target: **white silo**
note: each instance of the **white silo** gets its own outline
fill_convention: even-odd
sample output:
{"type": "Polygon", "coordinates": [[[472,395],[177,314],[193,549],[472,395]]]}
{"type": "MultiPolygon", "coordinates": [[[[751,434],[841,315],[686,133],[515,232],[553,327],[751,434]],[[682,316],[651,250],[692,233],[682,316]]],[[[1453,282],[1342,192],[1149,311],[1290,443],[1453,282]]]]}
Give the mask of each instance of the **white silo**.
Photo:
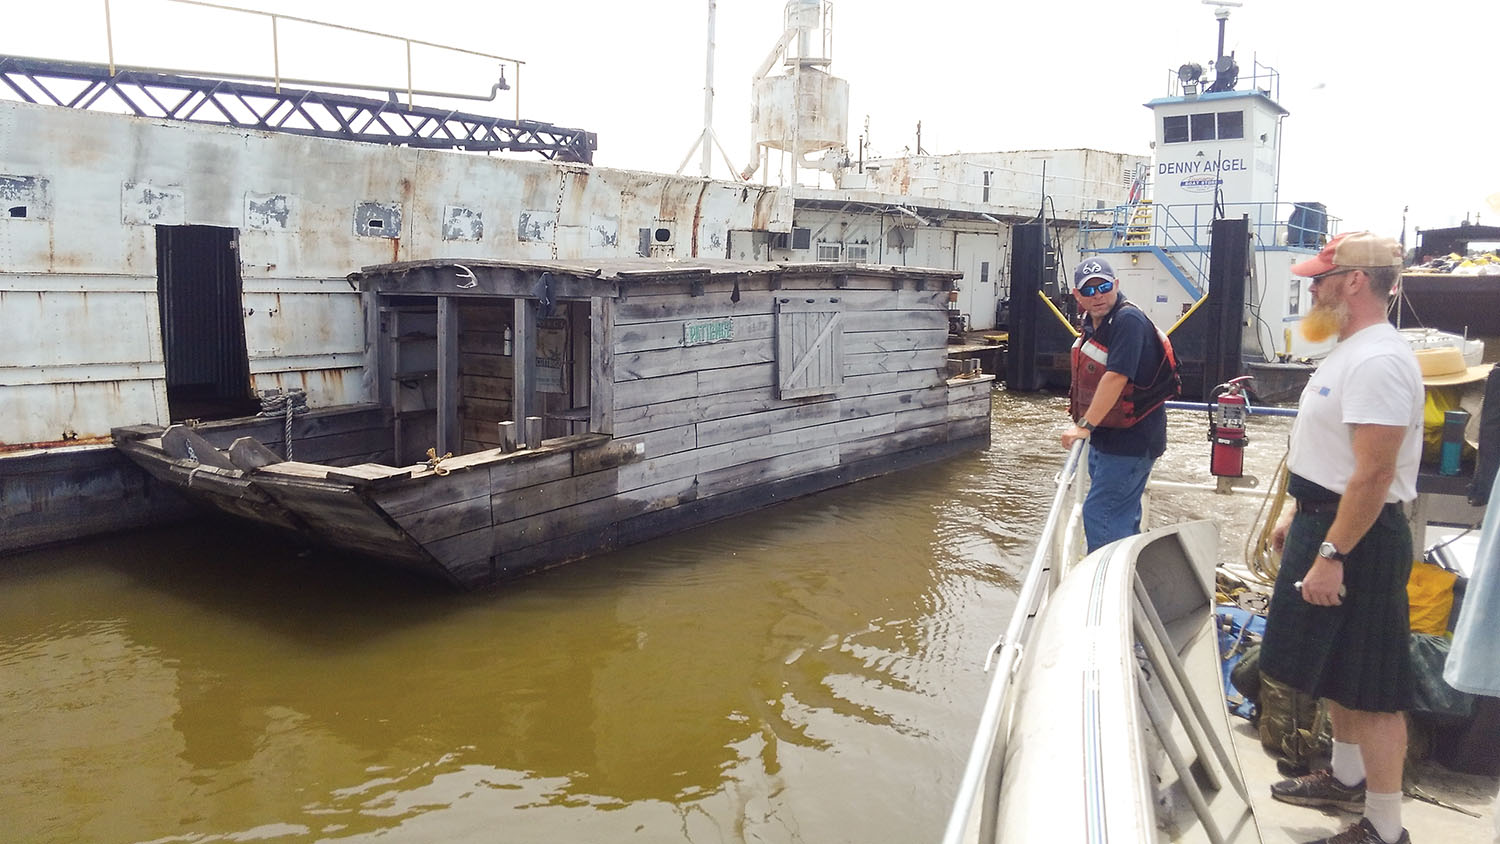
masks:
{"type": "Polygon", "coordinates": [[[796,182],[798,168],[833,169],[822,162],[807,162],[805,155],[824,150],[844,150],[848,128],[849,82],[831,75],[826,69],[831,64],[832,4],[823,0],[791,0],[786,4],[783,34],[754,77],[752,95],[752,135],[754,159],[743,175],[748,179],[769,155],[771,148],[791,155],[791,183],[796,182]],[[779,62],[784,72],[778,75],[768,75],[779,62]]]}

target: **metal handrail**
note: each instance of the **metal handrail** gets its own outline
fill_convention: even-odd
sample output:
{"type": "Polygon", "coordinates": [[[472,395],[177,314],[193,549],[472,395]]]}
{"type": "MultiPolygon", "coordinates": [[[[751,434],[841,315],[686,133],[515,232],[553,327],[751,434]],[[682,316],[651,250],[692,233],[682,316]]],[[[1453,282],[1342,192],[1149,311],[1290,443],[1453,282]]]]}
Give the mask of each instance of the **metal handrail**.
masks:
{"type": "Polygon", "coordinates": [[[1104,232],[1116,239],[1129,229],[1149,227],[1151,234],[1147,245],[1181,257],[1190,265],[1184,268],[1200,289],[1206,288],[1208,271],[1209,239],[1213,221],[1217,219],[1247,217],[1256,241],[1263,246],[1283,247],[1315,243],[1320,247],[1323,237],[1337,234],[1340,218],[1321,211],[1327,232],[1293,224],[1292,220],[1300,204],[1284,202],[1237,202],[1228,204],[1200,203],[1155,204],[1151,221],[1147,226],[1131,226],[1133,206],[1123,205],[1115,208],[1108,225],[1085,222],[1080,226],[1080,243],[1082,252],[1097,251],[1093,236],[1104,232]]]}
{"type": "MultiPolygon", "coordinates": [[[[1280,101],[1280,72],[1270,65],[1260,62],[1257,56],[1252,55],[1251,64],[1248,69],[1251,75],[1238,77],[1235,90],[1241,93],[1256,92],[1266,96],[1275,101],[1280,101]]],[[[1169,97],[1182,97],[1186,93],[1182,83],[1178,68],[1170,68],[1166,73],[1168,82],[1167,89],[1169,97]]]]}
{"type": "Polygon", "coordinates": [[[942,841],[946,844],[961,844],[976,802],[982,800],[980,824],[981,840],[992,840],[998,807],[997,792],[1008,730],[1001,730],[1001,720],[1014,702],[1009,693],[1012,678],[1022,658],[1031,626],[1061,576],[1054,568],[1069,562],[1078,543],[1075,514],[1082,494],[1078,471],[1087,447],[1085,439],[1074,442],[1057,480],[1057,488],[1017,602],[1005,632],[989,652],[1000,654],[993,664],[992,680],[978,723],[976,735],[942,841]],[[1066,525],[1063,521],[1064,515],[1070,516],[1066,525]]]}
{"type": "MultiPolygon", "coordinates": [[[[273,75],[268,77],[234,73],[233,78],[273,82],[279,93],[281,82],[328,87],[390,91],[388,86],[376,86],[339,82],[282,78],[280,69],[279,21],[287,21],[401,42],[405,46],[408,106],[412,106],[415,94],[454,99],[493,101],[499,90],[514,89],[516,119],[520,120],[520,70],[523,60],[354,27],[290,15],[249,9],[201,0],[164,0],[172,3],[237,13],[270,19],[273,75]],[[489,96],[415,89],[412,62],[412,49],[414,45],[506,63],[514,67],[514,86],[506,83],[503,66],[499,81],[493,86],[489,96]]],[[[112,76],[117,68],[114,53],[111,0],[103,0],[109,67],[112,76]]],[[[176,69],[138,66],[127,69],[167,73],[208,73],[223,75],[206,71],[187,71],[176,69]]]]}

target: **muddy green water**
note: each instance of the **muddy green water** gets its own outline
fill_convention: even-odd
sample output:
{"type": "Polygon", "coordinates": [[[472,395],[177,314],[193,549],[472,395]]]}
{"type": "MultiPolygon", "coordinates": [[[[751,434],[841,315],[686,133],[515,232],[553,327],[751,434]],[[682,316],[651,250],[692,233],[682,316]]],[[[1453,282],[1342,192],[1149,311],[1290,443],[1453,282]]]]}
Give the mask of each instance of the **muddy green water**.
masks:
{"type": "MultiPolygon", "coordinates": [[[[992,448],[940,464],[854,485],[518,581],[496,591],[464,596],[213,520],[0,559],[0,841],[140,842],[383,840],[430,842],[926,842],[939,838],[960,776],[986,685],[984,655],[1006,623],[1064,455],[1058,443],[1065,401],[996,391],[992,448]]],[[[1205,496],[1156,506],[1153,524],[1192,514],[1222,519],[1227,553],[1237,553],[1256,503],[1205,496]]],[[[1197,480],[1208,462],[1203,417],[1184,413],[1172,423],[1173,446],[1157,475],[1177,480],[1197,480]]],[[[1252,464],[1267,479],[1284,446],[1285,424],[1255,419],[1252,464]]]]}

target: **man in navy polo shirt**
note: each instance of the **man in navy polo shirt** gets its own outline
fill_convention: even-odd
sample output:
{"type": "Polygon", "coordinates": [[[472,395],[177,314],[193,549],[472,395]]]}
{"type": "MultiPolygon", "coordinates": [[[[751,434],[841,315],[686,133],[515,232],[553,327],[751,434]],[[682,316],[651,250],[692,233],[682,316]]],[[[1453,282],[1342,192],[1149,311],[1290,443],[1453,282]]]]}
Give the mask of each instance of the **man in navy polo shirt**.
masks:
{"type": "Polygon", "coordinates": [[[1145,314],[1122,295],[1112,267],[1102,258],[1088,258],[1075,268],[1073,296],[1086,316],[1079,339],[1073,345],[1069,416],[1075,421],[1062,435],[1062,444],[1070,449],[1075,441],[1088,437],[1090,487],[1083,506],[1083,520],[1088,551],[1140,531],[1141,499],[1151,468],[1166,446],[1165,401],[1177,395],[1180,384],[1170,343],[1145,314]]]}

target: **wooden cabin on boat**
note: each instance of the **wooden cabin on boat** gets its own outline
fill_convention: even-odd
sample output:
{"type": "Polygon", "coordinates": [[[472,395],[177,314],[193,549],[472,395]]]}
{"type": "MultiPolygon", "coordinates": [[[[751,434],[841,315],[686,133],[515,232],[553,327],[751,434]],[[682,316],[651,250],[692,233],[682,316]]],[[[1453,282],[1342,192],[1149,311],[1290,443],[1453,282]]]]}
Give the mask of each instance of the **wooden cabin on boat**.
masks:
{"type": "Polygon", "coordinates": [[[832,487],[989,445],[991,375],[948,372],[948,307],[956,271],[847,264],[781,264],[634,259],[534,262],[461,259],[405,262],[369,267],[349,277],[361,290],[366,322],[366,387],[376,404],[295,415],[182,426],[117,428],[117,446],[147,471],[203,504],[471,588],[832,487]]]}

